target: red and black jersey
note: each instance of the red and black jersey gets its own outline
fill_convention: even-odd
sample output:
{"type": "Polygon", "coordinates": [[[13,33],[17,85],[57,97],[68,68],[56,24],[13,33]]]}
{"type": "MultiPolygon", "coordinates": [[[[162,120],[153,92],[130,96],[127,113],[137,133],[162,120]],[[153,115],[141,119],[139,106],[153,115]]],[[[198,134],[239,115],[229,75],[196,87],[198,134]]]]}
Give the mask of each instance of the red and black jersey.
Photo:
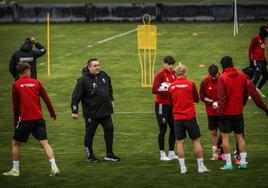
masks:
{"type": "Polygon", "coordinates": [[[198,102],[199,102],[199,97],[197,89],[194,83],[193,82],[181,77],[179,77],[169,86],[168,90],[173,110],[173,115],[175,120],[188,120],[193,119],[196,115],[195,104],[193,103],[198,102]]]}
{"type": "Polygon", "coordinates": [[[219,78],[218,79],[218,91],[217,95],[218,99],[218,114],[221,115],[239,115],[243,113],[243,107],[247,98],[248,98],[248,93],[247,80],[244,76],[242,72],[238,72],[234,67],[229,67],[231,68],[226,68],[219,78]]]}
{"type": "Polygon", "coordinates": [[[33,120],[42,119],[43,115],[40,102],[40,97],[43,99],[50,113],[51,117],[56,118],[56,115],[54,109],[46,92],[44,88],[40,82],[38,80],[27,77],[21,77],[13,84],[12,89],[13,106],[14,118],[14,125],[17,125],[16,124],[19,119],[22,120],[33,120]]]}
{"type": "Polygon", "coordinates": [[[247,80],[248,91],[248,95],[251,96],[252,99],[256,105],[258,107],[263,110],[266,109],[266,105],[257,91],[255,85],[251,81],[249,76],[243,73],[244,76],[247,80]]]}
{"type": "Polygon", "coordinates": [[[163,104],[170,105],[169,97],[168,96],[168,92],[158,91],[159,87],[160,87],[161,83],[166,82],[171,83],[176,79],[175,75],[175,71],[172,71],[170,72],[164,69],[163,69],[155,76],[153,85],[152,89],[152,93],[155,94],[156,94],[155,102],[158,103],[163,104]]]}
{"type": "Polygon", "coordinates": [[[199,92],[200,96],[200,98],[205,104],[206,109],[207,113],[209,116],[213,116],[217,115],[217,109],[213,109],[212,104],[213,102],[217,101],[217,95],[218,83],[218,79],[214,80],[212,78],[210,74],[203,79],[201,83],[199,92]]]}
{"type": "Polygon", "coordinates": [[[260,37],[260,35],[256,35],[256,36],[252,38],[249,48],[248,52],[249,54],[249,60],[252,61],[254,60],[259,61],[266,61],[265,54],[265,40],[260,37]]]}

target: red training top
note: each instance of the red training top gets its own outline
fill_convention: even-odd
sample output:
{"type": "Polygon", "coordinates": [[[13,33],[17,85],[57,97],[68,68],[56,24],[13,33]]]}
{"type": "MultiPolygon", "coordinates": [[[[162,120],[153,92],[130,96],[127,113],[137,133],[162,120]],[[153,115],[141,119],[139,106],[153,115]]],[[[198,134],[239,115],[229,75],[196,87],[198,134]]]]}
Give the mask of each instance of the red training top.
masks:
{"type": "Polygon", "coordinates": [[[248,95],[251,96],[252,100],[253,100],[257,107],[261,108],[262,110],[266,109],[266,105],[257,91],[255,85],[251,81],[249,76],[245,74],[242,75],[247,79],[248,93],[248,95]]]}
{"type": "Polygon", "coordinates": [[[239,72],[233,67],[229,68],[226,68],[219,78],[218,81],[218,114],[221,115],[239,115],[243,113],[243,108],[245,101],[245,100],[248,96],[248,93],[247,80],[244,76],[243,73],[239,72]]]}
{"type": "Polygon", "coordinates": [[[264,40],[259,36],[261,35],[256,35],[256,36],[252,38],[248,51],[249,55],[249,60],[251,61],[255,60],[258,61],[262,61],[266,60],[265,55],[265,40],[264,40]]]}
{"type": "Polygon", "coordinates": [[[179,77],[169,86],[168,90],[172,104],[173,111],[173,115],[175,120],[189,120],[193,119],[196,115],[195,105],[194,102],[199,102],[199,97],[197,89],[194,83],[193,82],[181,77],[179,77]]]}
{"type": "Polygon", "coordinates": [[[156,103],[170,105],[169,97],[168,96],[168,92],[166,91],[158,91],[159,87],[160,87],[161,83],[166,82],[171,83],[176,79],[175,75],[175,71],[174,70],[170,72],[164,69],[163,69],[155,76],[153,85],[152,89],[152,93],[155,94],[156,94],[155,101],[156,103]]]}
{"type": "Polygon", "coordinates": [[[205,104],[206,109],[208,116],[214,116],[218,115],[217,113],[217,109],[213,109],[212,104],[212,103],[217,101],[217,96],[218,82],[218,78],[215,79],[217,80],[213,80],[211,75],[208,75],[203,79],[201,83],[199,92],[200,96],[200,98],[205,104]]]}
{"type": "Polygon", "coordinates": [[[18,120],[33,120],[42,119],[43,115],[40,102],[40,97],[43,99],[49,111],[52,118],[56,118],[56,115],[54,109],[46,92],[42,85],[38,80],[30,78],[31,77],[21,77],[13,84],[12,89],[13,106],[14,118],[14,126],[16,126],[18,120]]]}

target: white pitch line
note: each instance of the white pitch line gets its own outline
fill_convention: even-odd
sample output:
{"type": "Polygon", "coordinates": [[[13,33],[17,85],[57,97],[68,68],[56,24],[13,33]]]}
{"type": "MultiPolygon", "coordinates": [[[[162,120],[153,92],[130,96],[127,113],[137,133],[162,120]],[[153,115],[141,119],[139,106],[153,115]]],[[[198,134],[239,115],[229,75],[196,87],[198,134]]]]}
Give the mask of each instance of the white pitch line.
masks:
{"type": "Polygon", "coordinates": [[[122,37],[120,36],[124,36],[133,32],[137,31],[137,29],[134,29],[129,31],[113,36],[108,38],[97,42],[97,43],[101,44],[114,39],[117,38],[122,37]]]}
{"type": "Polygon", "coordinates": [[[111,40],[124,36],[134,32],[138,30],[139,29],[132,29],[134,30],[130,30],[126,32],[120,34],[107,38],[100,41],[94,42],[96,43],[90,44],[87,46],[90,48],[96,46],[98,44],[102,44],[111,40]]]}

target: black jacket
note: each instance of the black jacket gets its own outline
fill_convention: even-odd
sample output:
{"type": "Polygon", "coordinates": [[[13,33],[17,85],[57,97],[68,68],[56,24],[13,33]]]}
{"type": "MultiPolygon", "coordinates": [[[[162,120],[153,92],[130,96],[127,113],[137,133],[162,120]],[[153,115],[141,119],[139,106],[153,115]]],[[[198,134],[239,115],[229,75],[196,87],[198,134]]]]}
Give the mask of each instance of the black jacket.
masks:
{"type": "Polygon", "coordinates": [[[113,109],[112,102],[114,100],[113,95],[113,91],[110,78],[104,71],[100,71],[100,73],[96,76],[92,74],[88,73],[84,75],[78,79],[75,87],[72,94],[71,108],[73,113],[77,114],[78,112],[78,105],[81,100],[82,102],[82,106],[83,116],[86,118],[96,118],[94,119],[105,117],[110,115],[113,113],[113,109]]]}
{"type": "Polygon", "coordinates": [[[13,53],[13,54],[10,60],[9,67],[9,71],[16,80],[17,78],[18,80],[19,76],[16,71],[16,67],[19,61],[20,62],[25,62],[30,64],[31,66],[31,77],[36,79],[37,78],[36,63],[36,58],[43,56],[46,52],[46,50],[41,44],[37,42],[34,46],[38,49],[34,50],[33,51],[31,44],[28,44],[26,43],[21,46],[20,49],[13,53]]]}

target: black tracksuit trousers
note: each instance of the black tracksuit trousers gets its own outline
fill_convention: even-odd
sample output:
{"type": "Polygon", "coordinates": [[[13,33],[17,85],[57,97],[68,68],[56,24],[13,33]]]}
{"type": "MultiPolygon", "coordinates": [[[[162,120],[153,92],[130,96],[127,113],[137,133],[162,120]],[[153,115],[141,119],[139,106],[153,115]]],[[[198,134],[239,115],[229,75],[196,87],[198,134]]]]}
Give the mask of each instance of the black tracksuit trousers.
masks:
{"type": "Polygon", "coordinates": [[[107,154],[112,153],[113,141],[113,124],[111,116],[107,116],[102,118],[97,119],[89,118],[85,118],[86,131],[85,133],[84,146],[87,147],[90,153],[93,153],[92,144],[93,146],[93,139],[96,131],[99,124],[101,124],[104,130],[104,136],[106,147],[106,152],[107,154]]]}

